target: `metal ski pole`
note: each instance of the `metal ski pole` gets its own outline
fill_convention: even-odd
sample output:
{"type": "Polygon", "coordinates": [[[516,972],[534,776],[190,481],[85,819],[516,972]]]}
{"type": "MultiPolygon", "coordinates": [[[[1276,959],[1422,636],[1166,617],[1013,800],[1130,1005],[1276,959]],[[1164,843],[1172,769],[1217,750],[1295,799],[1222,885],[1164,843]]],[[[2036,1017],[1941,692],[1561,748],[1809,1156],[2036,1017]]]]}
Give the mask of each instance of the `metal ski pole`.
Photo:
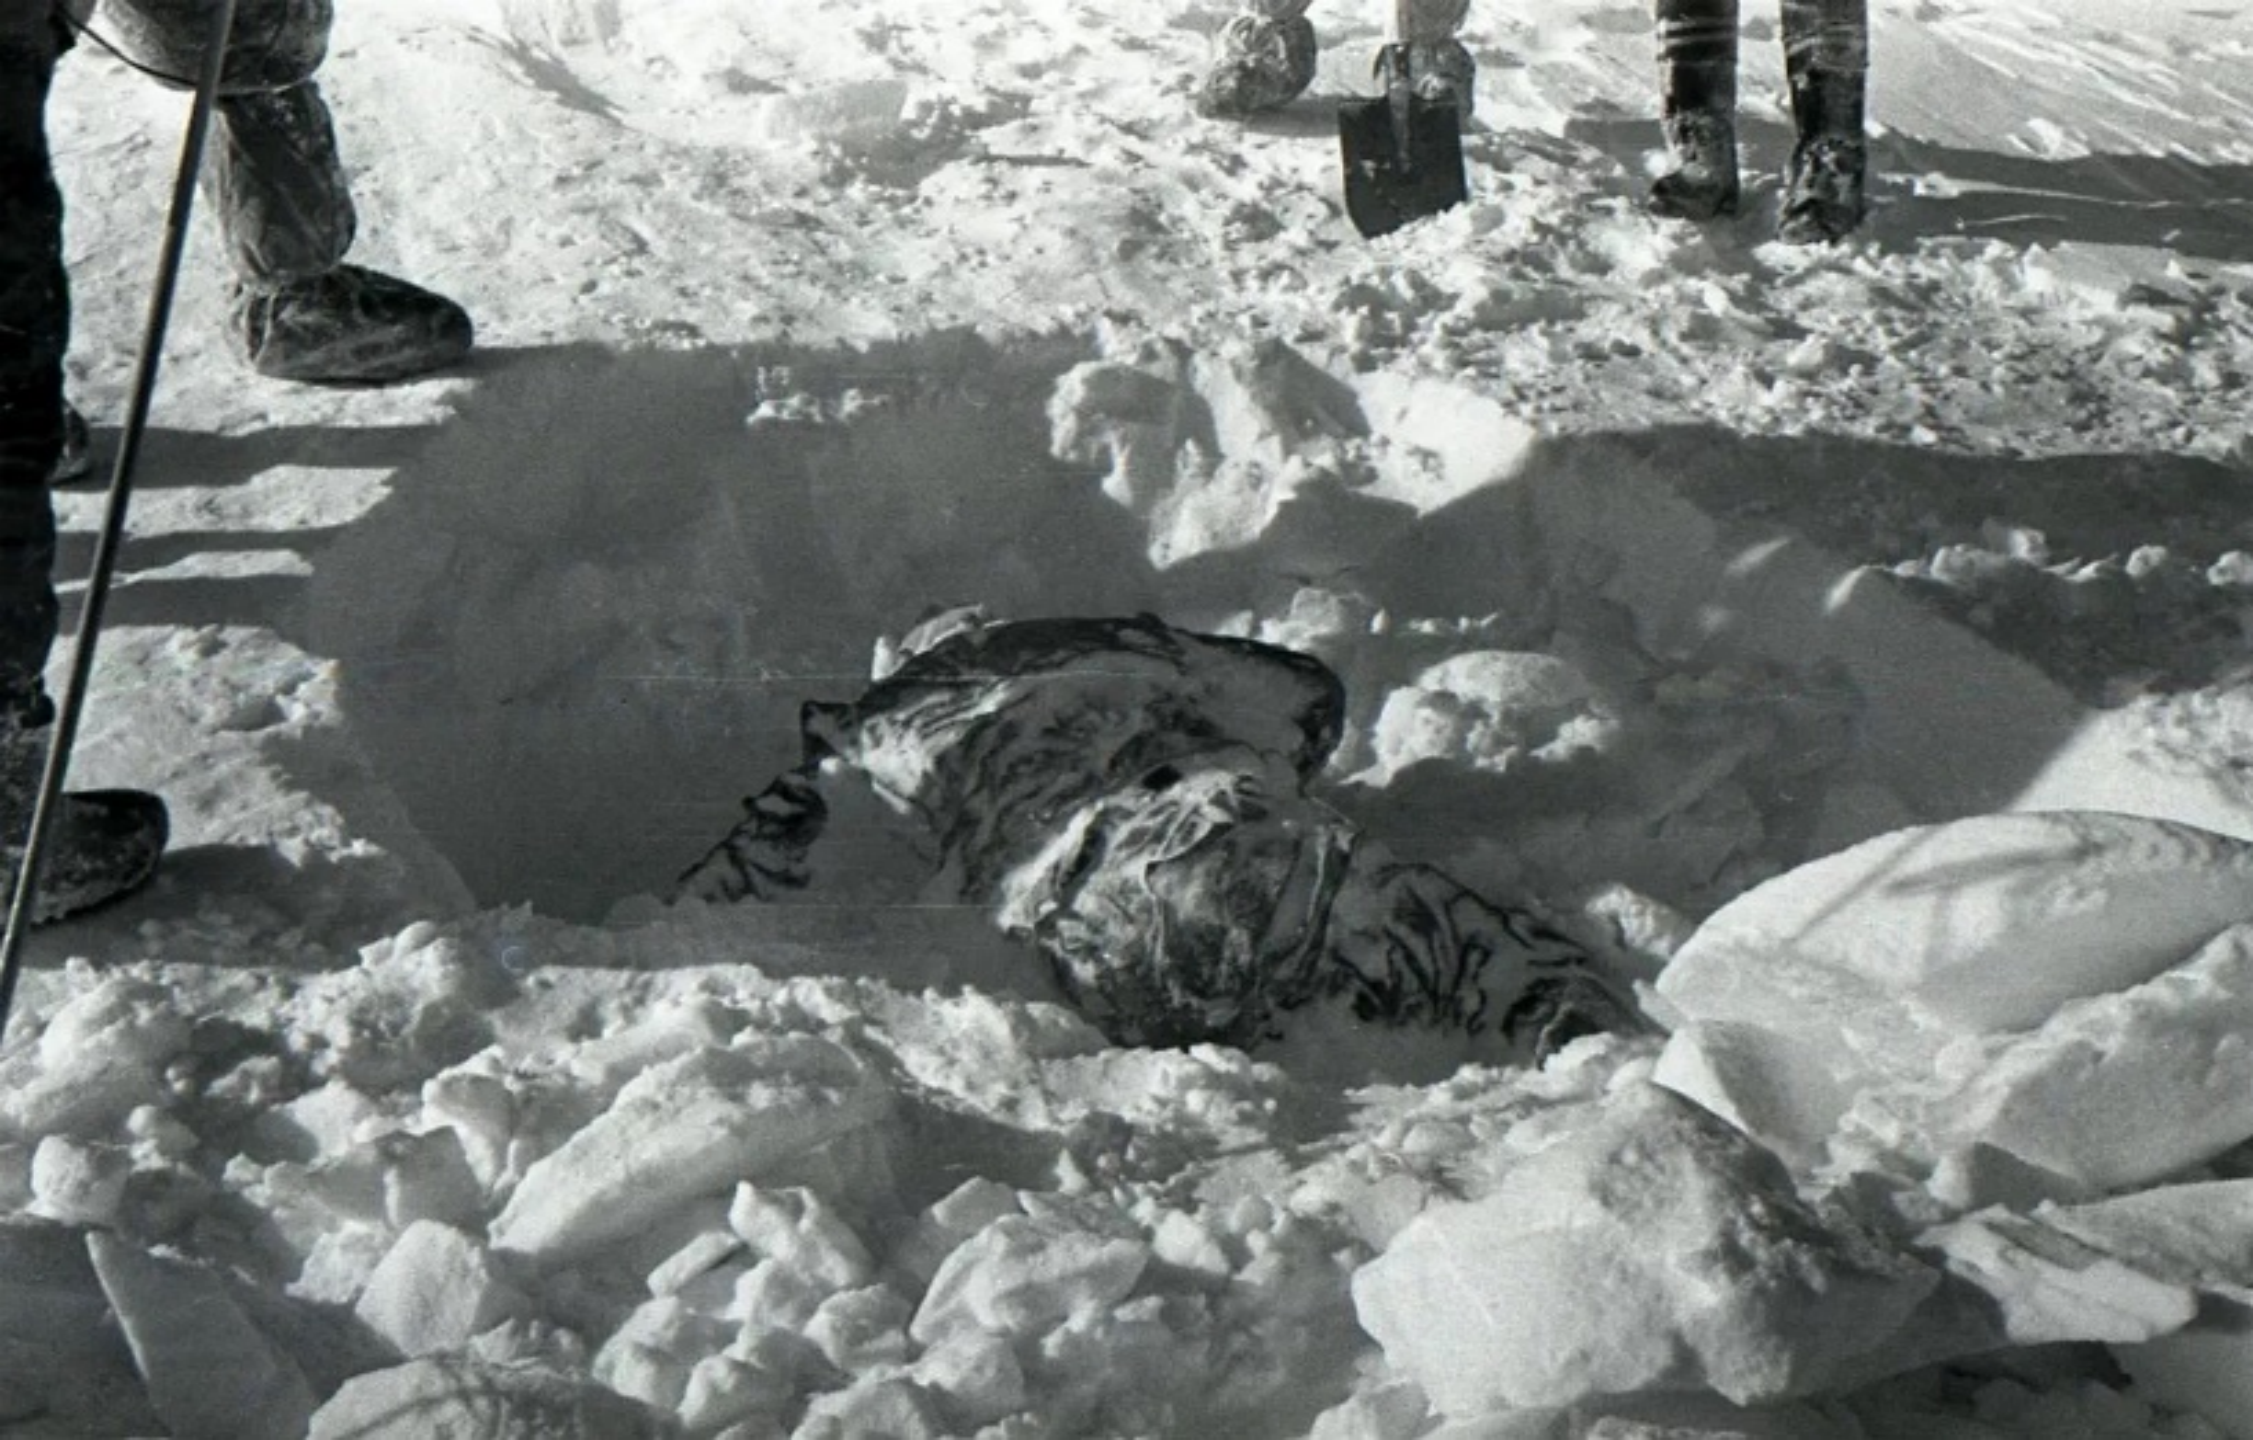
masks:
{"type": "Polygon", "coordinates": [[[217,97],[236,10],[236,0],[217,0],[176,174],[165,235],[142,338],[133,390],[112,473],[104,522],[96,548],[67,681],[54,726],[21,865],[17,873],[0,948],[0,1042],[4,1040],[46,848],[82,714],[101,625],[129,507],[133,471],[147,421],[177,282],[196,182],[217,97]]]}

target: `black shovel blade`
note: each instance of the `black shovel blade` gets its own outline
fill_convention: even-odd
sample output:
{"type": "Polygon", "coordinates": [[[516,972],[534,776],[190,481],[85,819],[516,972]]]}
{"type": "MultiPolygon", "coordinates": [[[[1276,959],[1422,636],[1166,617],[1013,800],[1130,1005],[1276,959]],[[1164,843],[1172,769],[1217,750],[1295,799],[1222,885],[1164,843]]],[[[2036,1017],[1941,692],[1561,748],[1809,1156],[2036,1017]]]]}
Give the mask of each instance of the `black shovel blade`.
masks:
{"type": "Polygon", "coordinates": [[[1394,102],[1389,97],[1345,103],[1338,113],[1348,217],[1364,237],[1375,238],[1466,201],[1468,190],[1458,111],[1451,102],[1409,98],[1405,144],[1399,131],[1394,102]]]}

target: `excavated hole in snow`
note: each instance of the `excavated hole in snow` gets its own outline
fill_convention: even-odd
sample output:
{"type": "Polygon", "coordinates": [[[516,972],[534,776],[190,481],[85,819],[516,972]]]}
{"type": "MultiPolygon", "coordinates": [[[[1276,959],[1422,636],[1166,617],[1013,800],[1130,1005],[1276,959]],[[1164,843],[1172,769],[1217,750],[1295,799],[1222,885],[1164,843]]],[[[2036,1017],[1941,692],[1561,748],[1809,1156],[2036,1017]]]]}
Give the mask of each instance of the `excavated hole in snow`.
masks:
{"type": "Polygon", "coordinates": [[[1541,438],[1463,386],[1386,375],[1338,376],[1273,343],[1215,355],[1109,331],[998,346],[963,336],[932,336],[864,352],[556,350],[512,358],[322,562],[312,590],[313,648],[342,662],[353,728],[423,836],[485,905],[526,902],[563,918],[597,919],[619,899],[658,890],[733,824],[740,799],[795,761],[798,707],[858,693],[876,643],[936,607],[977,602],[1001,617],[1153,611],[1180,625],[1242,630],[1318,652],[1345,676],[1354,707],[1331,798],[1395,847],[1497,891],[1569,898],[1616,880],[1700,913],[1773,869],[1895,824],[2011,805],[2087,719],[2062,689],[1874,577],[1770,526],[1714,520],[1683,498],[1642,437],[1541,438]],[[1493,725],[1476,714],[1496,676],[1532,687],[1493,725]],[[1467,695],[1385,710],[1434,676],[1456,675],[1467,695]]]}
{"type": "Polygon", "coordinates": [[[483,903],[525,902],[562,917],[598,917],[616,898],[660,888],[732,825],[741,799],[796,759],[796,713],[805,699],[853,695],[865,682],[874,638],[911,624],[926,607],[980,600],[1005,613],[1130,610],[1151,604],[1132,522],[1048,453],[1042,399],[1078,344],[1034,344],[1004,355],[971,341],[936,340],[862,354],[553,351],[520,358],[489,379],[422,457],[395,475],[393,495],[323,559],[311,598],[314,648],[343,662],[350,722],[415,823],[483,903]]]}

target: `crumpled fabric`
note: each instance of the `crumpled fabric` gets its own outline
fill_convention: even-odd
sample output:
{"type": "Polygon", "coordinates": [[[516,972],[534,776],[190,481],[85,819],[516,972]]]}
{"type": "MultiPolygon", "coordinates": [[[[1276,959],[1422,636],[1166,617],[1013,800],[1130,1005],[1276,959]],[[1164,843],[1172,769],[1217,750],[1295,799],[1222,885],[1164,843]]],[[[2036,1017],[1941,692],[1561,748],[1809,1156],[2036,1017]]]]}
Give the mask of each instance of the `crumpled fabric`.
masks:
{"type": "Polygon", "coordinates": [[[1633,1006],[1580,947],[1529,911],[1481,898],[1434,867],[1401,863],[1308,791],[1342,732],[1343,685],[1313,657],[1244,640],[1197,635],[1142,617],[944,628],[855,702],[805,707],[805,761],[748,802],[745,820],[681,878],[676,899],[975,905],[1041,957],[1081,1012],[1118,1044],[1256,1043],[1284,1032],[1295,1010],[1335,1002],[1364,1022],[1495,1036],[1497,1058],[1537,1059],[1582,1032],[1639,1028],[1633,1006]]]}

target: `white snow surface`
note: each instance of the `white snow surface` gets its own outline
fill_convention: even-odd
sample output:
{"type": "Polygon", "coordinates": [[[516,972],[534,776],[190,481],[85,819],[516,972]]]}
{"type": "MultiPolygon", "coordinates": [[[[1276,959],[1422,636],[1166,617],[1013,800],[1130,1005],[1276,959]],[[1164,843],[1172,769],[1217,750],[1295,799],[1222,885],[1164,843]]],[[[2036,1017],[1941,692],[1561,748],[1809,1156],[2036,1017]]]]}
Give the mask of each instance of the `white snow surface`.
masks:
{"type": "MultiPolygon", "coordinates": [[[[1352,711],[1324,796],[1394,849],[1551,912],[1652,979],[1696,923],[1774,875],[1904,828],[2033,809],[2121,812],[2253,840],[2248,376],[2253,376],[2253,8],[2112,0],[1873,0],[1875,213],[1849,244],[1799,251],[1769,241],[1787,130],[1772,11],[1745,10],[1746,214],[1706,228],[1656,222],[1638,206],[1657,142],[1648,12],[1595,0],[1476,0],[1464,36],[1481,66],[1467,206],[1371,244],[1342,219],[1331,105],[1365,85],[1379,6],[1316,0],[1324,56],[1312,96],[1242,128],[1194,119],[1188,99],[1223,1],[393,0],[343,8],[326,77],[363,209],[359,258],[446,290],[476,313],[481,350],[461,374],[380,391],[303,389],[246,376],[225,353],[223,267],[198,219],[73,782],[154,787],[173,805],[176,849],[148,895],[37,936],[0,1063],[0,1434],[548,1434],[1418,1437],[2253,1437],[2253,1159],[2204,1103],[2245,1071],[2238,842],[2190,839],[2133,905],[2039,912],[2073,973],[2020,987],[2022,914],[1938,907],[1986,938],[1902,933],[1793,972],[1872,973],[1905,1034],[1948,1043],[1821,1093],[1775,1059],[1827,1032],[1770,1010],[1692,1025],[1699,1042],[1583,1040],[1538,1073],[1332,1019],[1261,1053],[1111,1049],[976,915],[946,910],[667,911],[651,899],[796,752],[796,707],[855,694],[890,641],[934,607],[978,603],[1000,617],[1135,612],[1307,648],[1347,679],[1352,711]],[[1453,1328],[1491,1295],[1381,1276],[1525,1283],[1532,1313],[1494,1313],[1474,1366],[1453,1328]],[[1653,1073],[1725,1111],[1738,1135],[1654,1097],[1653,1073]]],[[[70,381],[106,459],[130,375],[184,103],[81,46],[52,104],[79,320],[70,381]]],[[[101,502],[64,493],[64,573],[84,569],[101,502]]]]}

